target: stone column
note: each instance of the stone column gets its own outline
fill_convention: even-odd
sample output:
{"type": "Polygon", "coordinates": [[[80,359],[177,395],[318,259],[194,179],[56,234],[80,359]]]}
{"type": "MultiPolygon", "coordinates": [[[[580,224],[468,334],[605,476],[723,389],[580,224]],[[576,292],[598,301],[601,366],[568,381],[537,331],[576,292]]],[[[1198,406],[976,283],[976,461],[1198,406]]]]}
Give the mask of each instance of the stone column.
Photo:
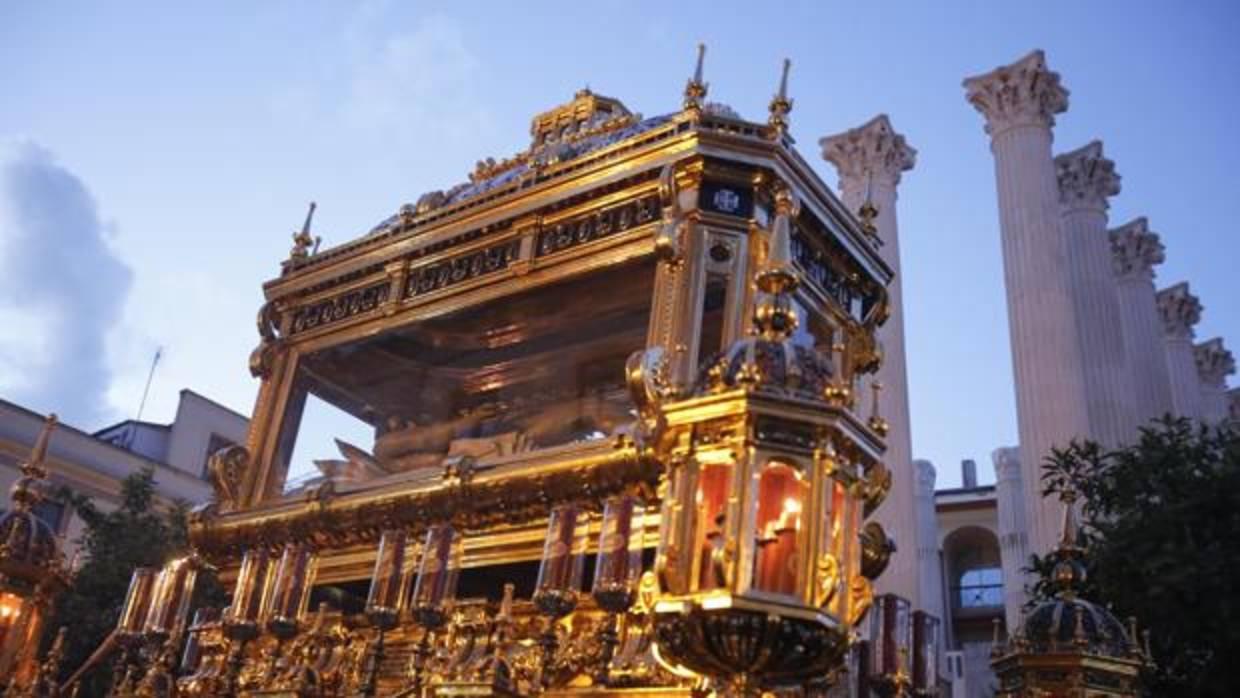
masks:
{"type": "Polygon", "coordinates": [[[920,604],[918,608],[934,615],[942,621],[941,630],[949,622],[943,602],[942,576],[935,496],[936,471],[930,460],[913,460],[913,468],[916,472],[915,512],[916,516],[917,550],[920,604]]]}
{"type": "Polygon", "coordinates": [[[1067,109],[1067,91],[1060,85],[1059,76],[1047,69],[1043,53],[1037,50],[1013,64],[964,81],[968,101],[986,117],[995,163],[1011,346],[1013,357],[1021,462],[1026,471],[1024,478],[1031,552],[1045,553],[1052,549],[1058,536],[1060,505],[1052,499],[1043,499],[1037,487],[1041,465],[1053,447],[1066,447],[1069,441],[1089,434],[1081,354],[1072,299],[1056,175],[1051,153],[1053,116],[1067,109]]]}
{"type": "Polygon", "coordinates": [[[1229,390],[1227,394],[1229,420],[1238,428],[1240,428],[1240,386],[1229,390]]]}
{"type": "Polygon", "coordinates": [[[1109,231],[1122,332],[1129,373],[1128,380],[1134,391],[1134,426],[1143,426],[1173,410],[1171,389],[1164,347],[1162,325],[1155,298],[1154,275],[1153,267],[1165,260],[1164,248],[1157,234],[1151,231],[1144,216],[1109,231]]]}
{"type": "Polygon", "coordinates": [[[886,115],[879,115],[862,126],[819,140],[823,158],[835,166],[839,174],[841,197],[849,211],[857,213],[867,199],[877,208],[876,232],[881,244],[877,251],[895,273],[888,290],[891,315],[877,333],[885,358],[875,377],[882,385],[882,404],[884,416],[890,424],[886,461],[893,474],[893,485],[888,497],[876,513],[876,518],[895,539],[898,547],[886,572],[876,581],[879,593],[896,593],[910,600],[915,607],[923,607],[918,559],[919,539],[914,502],[917,475],[912,465],[910,420],[908,403],[898,226],[896,212],[897,189],[902,173],[914,167],[916,153],[892,127],[886,115]]]}
{"type": "Polygon", "coordinates": [[[1235,373],[1236,364],[1232,353],[1225,348],[1222,338],[1215,338],[1194,346],[1194,357],[1201,386],[1202,420],[1212,424],[1220,424],[1229,417],[1228,390],[1226,383],[1226,377],[1235,373]]]}
{"type": "Polygon", "coordinates": [[[1094,141],[1081,148],[1056,156],[1055,162],[1066,242],[1071,297],[1073,302],[1086,391],[1086,403],[1091,437],[1110,448],[1129,442],[1135,434],[1134,395],[1127,368],[1116,284],[1113,277],[1109,239],[1107,233],[1107,199],[1120,192],[1120,176],[1115,172],[1114,163],[1103,156],[1102,142],[1094,141]]]}
{"type": "Polygon", "coordinates": [[[1021,608],[1025,600],[1026,575],[1022,570],[1027,566],[1029,555],[1026,521],[1025,497],[1019,448],[1013,447],[998,448],[991,454],[996,476],[997,519],[1003,581],[1005,620],[1009,632],[1015,629],[1020,622],[1021,608]]]}
{"type": "Polygon", "coordinates": [[[1172,412],[1178,416],[1199,419],[1203,416],[1200,383],[1193,350],[1194,327],[1199,321],[1202,307],[1198,299],[1191,293],[1187,282],[1183,282],[1157,292],[1156,301],[1163,325],[1164,349],[1170,383],[1172,402],[1172,412]]]}

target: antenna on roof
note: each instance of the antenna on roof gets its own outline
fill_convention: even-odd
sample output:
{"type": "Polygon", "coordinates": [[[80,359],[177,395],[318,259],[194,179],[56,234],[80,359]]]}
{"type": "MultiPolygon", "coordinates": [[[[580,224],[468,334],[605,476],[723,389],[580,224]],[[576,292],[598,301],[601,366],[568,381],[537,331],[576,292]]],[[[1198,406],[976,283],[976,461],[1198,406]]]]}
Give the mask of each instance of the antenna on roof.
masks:
{"type": "Polygon", "coordinates": [[[154,355],[142,396],[139,407],[134,421],[140,421],[153,379],[154,373],[162,355],[162,347],[158,347],[154,355]]]}

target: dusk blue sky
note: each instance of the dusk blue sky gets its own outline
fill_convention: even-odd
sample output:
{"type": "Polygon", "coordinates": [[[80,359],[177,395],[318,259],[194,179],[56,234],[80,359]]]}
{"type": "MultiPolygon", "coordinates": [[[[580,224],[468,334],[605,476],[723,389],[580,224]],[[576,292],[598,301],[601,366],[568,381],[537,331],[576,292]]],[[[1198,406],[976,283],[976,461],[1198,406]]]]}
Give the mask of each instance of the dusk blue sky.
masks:
{"type": "Polygon", "coordinates": [[[527,146],[529,118],[587,85],[649,116],[677,109],[698,41],[706,41],[710,97],[762,121],[784,57],[791,58],[792,131],[804,155],[833,186],[835,173],[818,155],[817,140],[885,113],[920,153],[899,189],[914,451],[939,466],[940,486],[956,484],[960,458],[976,457],[988,474],[990,450],[1017,441],[992,162],[982,118],[964,100],[961,80],[1041,48],[1072,94],[1054,134],[1057,153],[1099,138],[1124,180],[1110,212],[1112,226],[1145,214],[1168,248],[1159,286],[1187,279],[1206,307],[1197,338],[1221,336],[1240,349],[1235,202],[1240,188],[1240,147],[1235,126],[1240,86],[1240,6],[1232,2],[1077,2],[739,3],[367,3],[321,2],[103,3],[5,2],[0,13],[0,396],[91,429],[134,414],[154,350],[165,347],[144,419],[171,420],[179,388],[191,387],[248,415],[257,386],[246,369],[262,281],[275,275],[311,199],[319,203],[315,227],[328,246],[357,236],[420,194],[461,182],[479,158],[507,156],[527,146]]]}

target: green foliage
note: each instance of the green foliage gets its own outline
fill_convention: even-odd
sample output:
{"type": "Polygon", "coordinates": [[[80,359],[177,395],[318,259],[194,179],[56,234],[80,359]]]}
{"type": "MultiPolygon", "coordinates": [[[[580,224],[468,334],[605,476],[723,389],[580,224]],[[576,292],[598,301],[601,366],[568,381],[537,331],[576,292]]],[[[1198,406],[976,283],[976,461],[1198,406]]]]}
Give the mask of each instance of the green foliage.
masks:
{"type": "MultiPolygon", "coordinates": [[[[71,506],[87,525],[81,541],[85,561],[70,587],[58,597],[48,636],[54,636],[56,627],[68,627],[63,678],[79,667],[114,628],[122,606],[133,569],[140,566],[159,567],[169,559],[187,551],[186,506],[180,502],[163,511],[156,506],[154,471],[147,469],[127,476],[121,483],[121,505],[115,511],[103,512],[90,499],[66,489],[57,492],[57,497],[71,506]]],[[[84,680],[81,696],[103,696],[110,679],[110,662],[105,662],[84,680]]],[[[196,596],[216,602],[222,594],[212,575],[201,575],[196,596]]]]}
{"type": "MultiPolygon", "coordinates": [[[[1081,595],[1110,606],[1121,619],[1134,615],[1148,630],[1157,668],[1146,680],[1153,696],[1240,696],[1240,672],[1229,663],[1240,654],[1240,432],[1233,427],[1209,428],[1181,419],[1166,418],[1143,430],[1136,444],[1106,453],[1094,443],[1072,443],[1068,449],[1055,451],[1044,466],[1043,495],[1055,495],[1072,486],[1082,499],[1081,544],[1086,548],[1088,577],[1081,595]]],[[[1030,567],[1036,576],[1035,596],[1050,596],[1049,572],[1054,563],[1053,554],[1032,558],[1030,567]]]]}

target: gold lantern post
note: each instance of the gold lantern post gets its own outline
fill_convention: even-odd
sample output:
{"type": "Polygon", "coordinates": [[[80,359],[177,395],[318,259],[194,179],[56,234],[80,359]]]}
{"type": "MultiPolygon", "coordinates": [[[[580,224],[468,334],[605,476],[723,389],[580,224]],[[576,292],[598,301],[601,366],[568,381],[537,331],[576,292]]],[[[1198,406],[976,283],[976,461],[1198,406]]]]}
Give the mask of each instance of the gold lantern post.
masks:
{"type": "Polygon", "coordinates": [[[416,580],[409,604],[411,616],[422,629],[422,637],[413,651],[411,695],[421,695],[428,661],[432,652],[432,636],[447,622],[456,594],[463,554],[463,537],[456,527],[450,524],[435,524],[428,529],[416,580]]]}
{"type": "Polygon", "coordinates": [[[609,614],[601,635],[602,651],[595,680],[599,685],[608,685],[610,678],[610,666],[619,641],[618,626],[620,617],[630,609],[636,600],[639,581],[642,574],[642,553],[644,526],[644,506],[640,499],[630,494],[608,499],[604,508],[591,595],[598,606],[609,614]]]}
{"type": "Polygon", "coordinates": [[[408,532],[402,529],[391,529],[384,532],[380,541],[364,614],[376,631],[365,680],[361,689],[362,696],[374,696],[376,691],[378,675],[385,653],[384,644],[385,634],[398,624],[403,609],[411,575],[408,532]]]}
{"type": "Polygon", "coordinates": [[[222,631],[229,641],[229,651],[222,688],[227,695],[233,695],[237,693],[245,656],[245,645],[260,634],[265,599],[269,592],[269,582],[272,578],[272,563],[270,552],[264,547],[250,549],[244,553],[234,586],[231,602],[222,615],[222,631]]]}
{"type": "MultiPolygon", "coordinates": [[[[881,496],[878,459],[884,448],[879,434],[852,413],[852,378],[839,350],[834,360],[792,339],[799,322],[794,297],[800,278],[792,263],[791,236],[799,206],[790,189],[777,184],[772,194],[773,223],[765,236],[767,256],[753,282],[760,294],[755,304],[752,334],[737,341],[706,369],[690,397],[657,405],[666,426],[660,440],[671,445],[656,567],[662,594],[655,608],[659,651],[664,660],[717,680],[720,688],[742,693],[801,684],[827,674],[842,663],[857,623],[871,603],[870,578],[883,571],[886,537],[878,528],[867,556],[880,563],[863,566],[861,524],[868,497],[881,496]]],[[[841,328],[837,344],[857,355],[841,328]]]]}

